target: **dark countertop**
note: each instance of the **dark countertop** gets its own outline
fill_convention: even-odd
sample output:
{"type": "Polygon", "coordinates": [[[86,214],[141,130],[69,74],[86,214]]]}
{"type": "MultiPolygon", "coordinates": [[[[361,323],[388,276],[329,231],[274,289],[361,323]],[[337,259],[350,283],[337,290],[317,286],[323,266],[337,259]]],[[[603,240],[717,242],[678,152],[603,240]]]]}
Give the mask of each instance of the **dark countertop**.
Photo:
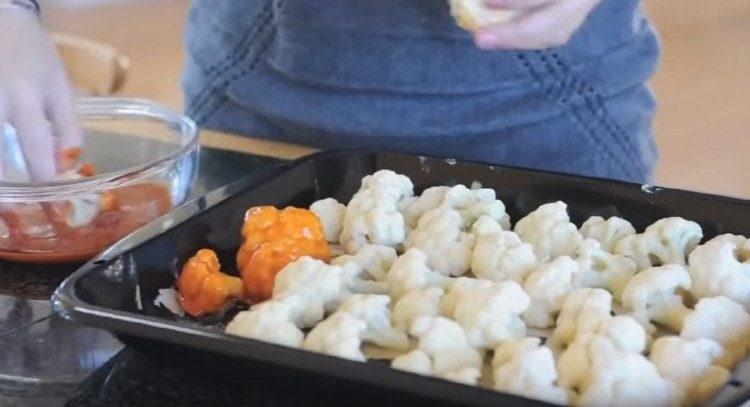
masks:
{"type": "MultiPolygon", "coordinates": [[[[75,325],[53,314],[48,300],[55,287],[69,274],[76,269],[76,265],[35,267],[0,262],[0,406],[54,406],[67,404],[89,406],[112,405],[219,405],[228,404],[299,405],[301,401],[277,395],[273,396],[257,389],[245,391],[230,390],[217,383],[212,384],[205,380],[197,381],[184,368],[158,363],[134,350],[123,346],[121,342],[105,331],[75,325]]],[[[278,164],[280,160],[227,151],[203,148],[199,177],[193,192],[195,197],[219,187],[278,164]]]]}

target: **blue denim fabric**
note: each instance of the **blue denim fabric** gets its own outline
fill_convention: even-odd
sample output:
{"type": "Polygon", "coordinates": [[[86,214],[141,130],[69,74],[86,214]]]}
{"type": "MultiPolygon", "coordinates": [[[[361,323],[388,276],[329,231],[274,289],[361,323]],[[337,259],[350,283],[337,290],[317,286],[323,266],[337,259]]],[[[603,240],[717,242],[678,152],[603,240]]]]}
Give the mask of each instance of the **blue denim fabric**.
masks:
{"type": "Polygon", "coordinates": [[[305,144],[325,149],[373,148],[414,152],[640,182],[649,181],[657,155],[650,128],[656,105],[645,83],[655,70],[659,54],[658,41],[637,0],[604,0],[566,47],[526,52],[477,50],[469,34],[455,25],[444,0],[195,0],[186,37],[189,56],[184,79],[187,113],[204,127],[305,144]]]}

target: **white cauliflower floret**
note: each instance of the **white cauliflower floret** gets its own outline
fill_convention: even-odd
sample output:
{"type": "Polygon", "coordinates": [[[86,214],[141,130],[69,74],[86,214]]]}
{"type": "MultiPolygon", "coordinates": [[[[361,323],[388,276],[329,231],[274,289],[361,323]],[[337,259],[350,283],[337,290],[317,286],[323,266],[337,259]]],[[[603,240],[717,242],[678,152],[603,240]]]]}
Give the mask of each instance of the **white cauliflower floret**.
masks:
{"type": "Polygon", "coordinates": [[[455,312],[455,310],[460,299],[484,288],[491,286],[492,282],[489,280],[485,280],[466,277],[460,277],[451,280],[447,287],[447,291],[442,300],[442,314],[452,318],[455,312]]]}
{"type": "Polygon", "coordinates": [[[427,355],[423,350],[415,350],[398,357],[393,360],[391,364],[392,368],[422,375],[432,375],[432,361],[429,355],[427,355]]]}
{"type": "Polygon", "coordinates": [[[680,336],[686,339],[694,339],[705,338],[714,340],[724,347],[724,354],[717,362],[720,366],[731,368],[745,356],[750,345],[750,318],[741,305],[725,297],[703,298],[697,303],[694,310],[688,314],[684,321],[683,327],[680,336]]]}
{"type": "Polygon", "coordinates": [[[469,189],[463,185],[458,185],[453,187],[446,193],[445,204],[458,211],[461,215],[467,228],[472,225],[480,218],[486,216],[491,218],[498,222],[501,226],[508,227],[510,219],[506,212],[504,203],[496,198],[496,192],[492,189],[487,188],[473,189],[469,189]]]}
{"type": "Polygon", "coordinates": [[[611,217],[607,219],[597,216],[591,217],[582,224],[580,231],[584,239],[593,239],[599,242],[605,251],[612,252],[617,242],[625,237],[636,234],[636,230],[629,221],[618,217],[611,217]]]}
{"type": "Polygon", "coordinates": [[[407,226],[412,229],[416,227],[421,216],[441,205],[444,201],[446,193],[451,187],[446,186],[436,186],[425,189],[420,196],[404,202],[404,207],[401,209],[407,226]]]}
{"type": "Polygon", "coordinates": [[[740,235],[728,234],[724,234],[715,237],[708,242],[729,242],[734,244],[737,248],[737,257],[740,262],[747,263],[750,259],[750,240],[744,236],[740,235]]]}
{"type": "MultiPolygon", "coordinates": [[[[635,319],[629,316],[622,315],[618,315],[605,320],[601,321],[594,334],[608,339],[619,350],[623,352],[636,353],[641,353],[646,349],[648,338],[646,331],[635,319]]],[[[583,341],[587,340],[584,337],[583,341]]]]}
{"type": "Polygon", "coordinates": [[[683,320],[690,310],[684,305],[680,290],[689,291],[691,283],[690,276],[682,265],[671,264],[666,266],[650,268],[637,274],[629,281],[622,294],[622,304],[627,310],[632,311],[634,317],[648,329],[654,331],[649,321],[655,321],[674,331],[679,332],[682,328],[683,320]]]}
{"type": "Polygon", "coordinates": [[[472,367],[450,372],[444,375],[444,379],[451,381],[468,385],[472,386],[476,386],[481,375],[481,371],[479,369],[472,367]]]}
{"type": "Polygon", "coordinates": [[[417,289],[436,287],[444,287],[448,285],[451,279],[430,269],[427,263],[427,256],[419,250],[412,248],[396,259],[387,275],[386,282],[390,296],[395,300],[399,299],[408,292],[417,289]]]}
{"type": "Polygon", "coordinates": [[[524,314],[524,319],[529,326],[540,328],[550,327],[554,323],[554,318],[561,308],[565,298],[575,287],[576,276],[580,271],[578,264],[568,256],[562,256],[552,261],[541,265],[527,277],[523,288],[531,299],[531,304],[524,314]]]}
{"type": "Polygon", "coordinates": [[[441,288],[432,287],[430,288],[418,289],[410,291],[396,302],[393,309],[392,316],[393,323],[396,328],[404,332],[408,332],[413,322],[420,317],[432,317],[441,315],[441,302],[444,292],[441,288]]]}
{"type": "Polygon", "coordinates": [[[697,223],[677,217],[660,219],[645,229],[644,233],[626,236],[615,245],[615,253],[632,258],[637,264],[640,270],[656,266],[671,264],[685,265],[687,256],[699,243],[703,235],[701,228],[697,223]]]}
{"type": "Polygon", "coordinates": [[[619,353],[617,357],[604,359],[595,369],[589,371],[585,380],[587,384],[582,390],[576,404],[582,406],[678,406],[682,403],[683,395],[679,388],[672,382],[660,376],[655,366],[642,355],[634,353],[619,353]]]}
{"type": "Polygon", "coordinates": [[[341,232],[344,217],[346,210],[346,206],[340,203],[335,198],[327,198],[314,202],[309,208],[320,220],[322,224],[325,237],[328,242],[333,243],[338,243],[341,232]]]}
{"type": "Polygon", "coordinates": [[[300,309],[291,311],[293,315],[299,315],[298,322],[300,328],[310,328],[323,319],[325,310],[332,311],[340,301],[341,294],[344,289],[342,280],[343,272],[340,267],[329,265],[319,260],[305,256],[284,267],[276,276],[272,298],[277,299],[292,296],[302,299],[298,302],[300,309]]]}
{"type": "Polygon", "coordinates": [[[227,325],[226,332],[230,334],[298,347],[302,344],[302,329],[314,326],[324,318],[325,310],[337,303],[342,291],[342,269],[337,266],[330,266],[321,261],[307,257],[303,257],[284,267],[276,277],[272,299],[239,314],[227,325]]]}
{"type": "Polygon", "coordinates": [[[346,292],[343,296],[347,296],[352,293],[383,294],[387,293],[387,285],[385,281],[388,271],[392,266],[397,256],[395,249],[391,247],[375,245],[366,245],[355,255],[345,255],[335,258],[332,262],[333,265],[339,265],[342,269],[342,276],[344,288],[346,292]]]}
{"type": "Polygon", "coordinates": [[[570,220],[567,210],[567,205],[563,202],[557,202],[544,204],[516,223],[515,231],[523,241],[532,245],[539,261],[546,261],[561,256],[573,254],[583,239],[577,228],[570,220]]]}
{"type": "Polygon", "coordinates": [[[463,330],[455,321],[442,317],[422,317],[415,321],[410,330],[412,336],[419,338],[417,347],[414,351],[394,359],[391,366],[395,368],[421,374],[428,374],[448,379],[465,379],[469,377],[479,378],[482,365],[482,353],[470,346],[463,330]]]}
{"type": "Polygon", "coordinates": [[[337,312],[326,319],[313,328],[308,335],[303,344],[303,349],[338,357],[358,361],[367,361],[364,355],[361,351],[361,338],[367,327],[365,322],[345,312],[337,312]]]}
{"type": "Polygon", "coordinates": [[[464,228],[468,228],[482,216],[486,216],[509,228],[509,218],[505,211],[505,206],[502,201],[496,199],[496,192],[491,189],[470,189],[463,185],[457,185],[452,187],[439,186],[426,189],[420,197],[411,201],[402,209],[407,225],[412,228],[417,227],[419,219],[427,213],[439,209],[449,209],[456,210],[462,217],[464,224],[464,228]]]}
{"type": "Polygon", "coordinates": [[[388,194],[398,198],[398,200],[413,196],[413,184],[407,176],[399,174],[391,170],[384,169],[363,177],[360,189],[377,189],[388,193],[388,194]]]}
{"type": "Polygon", "coordinates": [[[666,336],[658,339],[653,343],[649,358],[662,376],[672,381],[680,387],[692,404],[699,404],[711,397],[726,384],[730,377],[730,373],[727,369],[717,366],[712,366],[713,362],[723,354],[723,348],[716,342],[710,339],[702,339],[688,340],[675,336],[666,336]]]}
{"type": "Polygon", "coordinates": [[[627,257],[619,255],[614,255],[602,249],[598,241],[591,239],[587,239],[582,242],[577,251],[577,260],[581,272],[579,275],[579,286],[584,287],[604,288],[611,292],[619,302],[622,292],[629,281],[637,271],[637,265],[633,260],[627,257]]]}
{"type": "Polygon", "coordinates": [[[605,290],[597,288],[581,288],[573,291],[565,298],[557,322],[556,327],[550,339],[557,346],[563,348],[572,343],[576,338],[588,333],[594,332],[602,322],[611,318],[612,295],[605,290]]]}
{"type": "Polygon", "coordinates": [[[590,371],[595,370],[607,360],[618,357],[622,353],[630,353],[639,354],[645,350],[647,339],[644,328],[632,318],[627,316],[616,316],[601,321],[594,332],[587,332],[578,337],[560,356],[558,360],[559,384],[569,389],[580,390],[586,384],[586,378],[590,371]]]}
{"type": "Polygon", "coordinates": [[[482,215],[477,221],[472,224],[471,229],[471,233],[478,237],[486,235],[497,234],[502,234],[506,229],[498,221],[487,215],[482,215]]]}
{"type": "Polygon", "coordinates": [[[398,330],[391,325],[391,313],[388,307],[391,299],[387,295],[355,294],[347,299],[341,306],[337,312],[345,312],[365,322],[367,327],[360,337],[364,341],[373,343],[384,348],[405,351],[409,346],[409,341],[406,334],[398,330]]]}
{"type": "Polygon", "coordinates": [[[493,230],[482,217],[473,227],[477,236],[471,263],[471,269],[476,277],[496,281],[514,281],[521,284],[525,279],[538,265],[532,246],[522,242],[514,232],[493,230]]]}
{"type": "Polygon", "coordinates": [[[550,349],[545,346],[540,346],[541,338],[524,338],[506,342],[496,348],[492,362],[494,383],[495,390],[562,405],[566,405],[568,401],[568,394],[566,390],[555,385],[557,377],[553,355],[550,349]]]}
{"type": "MultiPolygon", "coordinates": [[[[432,360],[423,350],[415,350],[393,360],[391,366],[392,368],[422,375],[432,375],[432,360]]],[[[458,370],[448,372],[438,377],[451,381],[471,385],[477,385],[478,381],[481,376],[481,372],[479,368],[473,367],[468,367],[458,370]]]]}
{"type": "Polygon", "coordinates": [[[371,175],[364,177],[359,191],[355,193],[346,209],[341,230],[340,242],[348,254],[355,254],[366,244],[377,244],[387,246],[395,246],[403,242],[406,232],[403,216],[397,209],[400,201],[413,195],[413,185],[407,176],[397,174],[389,170],[381,170],[371,175]]]}
{"type": "Polygon", "coordinates": [[[488,8],[482,0],[449,0],[450,10],[452,15],[459,26],[469,31],[475,31],[488,26],[493,26],[508,22],[516,16],[518,12],[513,10],[488,8]]]}
{"type": "Polygon", "coordinates": [[[243,311],[237,314],[227,326],[225,330],[227,334],[264,341],[281,345],[298,348],[302,346],[304,335],[294,322],[295,318],[291,315],[292,307],[286,302],[272,300],[257,305],[247,311],[243,311]]]}
{"type": "Polygon", "coordinates": [[[429,267],[444,275],[460,276],[467,272],[470,266],[475,239],[474,235],[463,231],[464,223],[459,213],[451,209],[435,209],[422,216],[419,221],[417,228],[410,234],[404,243],[406,248],[417,248],[427,255],[429,267]]]}
{"type": "Polygon", "coordinates": [[[743,257],[740,249],[746,244],[741,241],[742,237],[731,235],[724,236],[710,241],[692,251],[689,256],[689,271],[693,281],[691,292],[695,298],[702,298],[722,295],[739,303],[746,309],[750,309],[750,258],[743,257]]]}
{"type": "Polygon", "coordinates": [[[495,282],[476,280],[480,283],[461,283],[468,278],[461,278],[452,285],[449,301],[454,301],[455,306],[447,305],[448,311],[453,311],[449,315],[462,326],[466,333],[469,344],[476,348],[492,349],[504,341],[525,337],[526,327],[520,316],[529,306],[529,298],[520,286],[514,282],[495,282]],[[465,289],[470,285],[474,285],[469,289],[465,289]]]}
{"type": "Polygon", "coordinates": [[[346,274],[350,269],[357,271],[352,274],[363,275],[365,279],[384,281],[397,256],[396,250],[392,247],[376,245],[365,245],[356,255],[343,255],[333,260],[331,264],[340,265],[346,274]]]}

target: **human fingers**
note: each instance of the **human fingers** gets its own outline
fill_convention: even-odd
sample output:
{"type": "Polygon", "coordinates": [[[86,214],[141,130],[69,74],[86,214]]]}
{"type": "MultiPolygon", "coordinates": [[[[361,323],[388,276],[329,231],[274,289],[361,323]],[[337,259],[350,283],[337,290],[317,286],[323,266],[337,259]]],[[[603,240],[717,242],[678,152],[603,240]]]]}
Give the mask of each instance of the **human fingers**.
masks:
{"type": "Polygon", "coordinates": [[[474,37],[478,47],[485,49],[541,49],[559,46],[566,44],[600,0],[569,0],[556,2],[519,17],[508,23],[482,29],[474,37]]]}
{"type": "Polygon", "coordinates": [[[17,90],[11,97],[11,109],[10,122],[15,127],[22,150],[28,166],[29,174],[33,180],[46,181],[54,179],[56,175],[56,160],[55,153],[56,147],[50,125],[45,114],[43,97],[31,89],[17,90]]]}

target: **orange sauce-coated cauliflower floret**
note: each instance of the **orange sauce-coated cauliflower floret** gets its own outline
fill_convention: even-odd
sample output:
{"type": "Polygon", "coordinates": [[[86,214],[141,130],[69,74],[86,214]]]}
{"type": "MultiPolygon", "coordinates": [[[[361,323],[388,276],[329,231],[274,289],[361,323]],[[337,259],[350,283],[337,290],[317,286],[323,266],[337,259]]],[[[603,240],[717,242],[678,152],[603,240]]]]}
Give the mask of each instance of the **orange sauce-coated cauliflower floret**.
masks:
{"type": "Polygon", "coordinates": [[[330,261],[330,251],[324,235],[321,221],[309,210],[291,207],[281,210],[268,206],[253,207],[247,211],[242,229],[243,242],[237,254],[237,264],[249,298],[256,302],[265,300],[271,297],[276,274],[288,264],[303,256],[308,256],[325,261],[330,261]]]}
{"type": "Polygon", "coordinates": [[[184,310],[189,314],[196,317],[220,311],[236,299],[244,297],[244,290],[242,280],[225,274],[220,271],[220,263],[215,252],[208,249],[202,249],[197,252],[184,266],[177,282],[177,286],[179,293],[179,301],[184,310]]]}

